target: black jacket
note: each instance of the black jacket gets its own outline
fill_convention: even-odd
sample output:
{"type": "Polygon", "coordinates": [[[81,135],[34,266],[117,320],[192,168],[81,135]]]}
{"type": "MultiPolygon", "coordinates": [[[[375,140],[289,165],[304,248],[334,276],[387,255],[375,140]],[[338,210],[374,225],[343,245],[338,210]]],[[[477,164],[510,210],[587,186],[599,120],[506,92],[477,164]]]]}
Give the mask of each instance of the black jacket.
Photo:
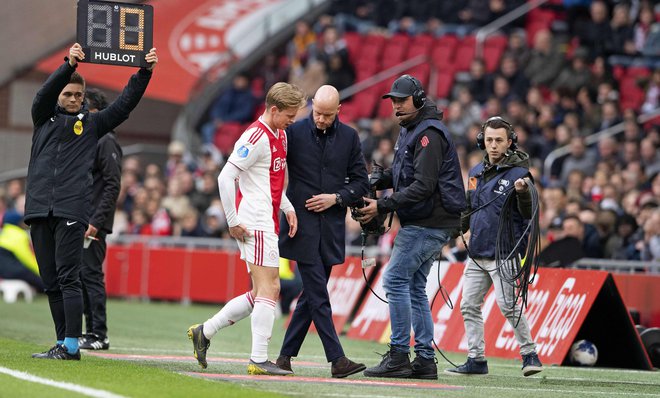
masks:
{"type": "MultiPolygon", "coordinates": [[[[399,216],[402,225],[414,225],[423,227],[434,228],[458,229],[460,225],[460,211],[449,211],[444,207],[441,188],[447,196],[446,187],[439,186],[438,179],[442,171],[444,162],[453,160],[445,157],[449,150],[453,150],[452,158],[456,157],[455,149],[449,141],[449,134],[445,135],[433,129],[429,129],[423,133],[416,136],[415,143],[403,144],[405,133],[400,135],[394,150],[401,156],[409,157],[407,152],[414,145],[411,163],[407,168],[412,168],[411,183],[395,187],[394,178],[394,166],[384,171],[383,176],[378,182],[376,187],[381,190],[391,188],[396,188],[394,194],[377,199],[378,212],[382,214],[417,205],[428,200],[432,208],[424,216],[419,218],[399,216]]],[[[441,115],[435,106],[427,105],[419,113],[417,117],[402,126],[401,132],[412,131],[425,119],[441,119],[441,115]]],[[[463,188],[454,194],[461,196],[454,198],[464,206],[463,196],[464,189],[457,158],[455,164],[458,169],[454,171],[457,184],[463,188]]]]}
{"type": "Polygon", "coordinates": [[[92,172],[98,139],[127,119],[130,113],[137,105],[146,89],[152,73],[143,68],[133,75],[121,94],[108,108],[96,113],[89,113],[84,106],[78,114],[70,114],[57,105],[58,96],[70,80],[71,75],[75,69],[66,62],[48,78],[35,97],[32,108],[32,116],[34,128],[27,180],[25,222],[29,224],[32,219],[49,216],[50,211],[56,217],[66,218],[87,225],[91,215],[92,187],[93,181],[92,172]],[[82,129],[74,127],[77,121],[82,122],[82,129]]]}
{"type": "Polygon", "coordinates": [[[326,129],[326,137],[320,138],[311,115],[287,127],[287,168],[289,180],[286,194],[295,209],[298,221],[298,230],[293,239],[287,236],[289,229],[285,216],[281,216],[279,245],[281,257],[307,263],[321,262],[326,266],[344,263],[346,229],[345,231],[346,206],[355,203],[368,193],[368,179],[365,162],[357,132],[352,128],[340,122],[338,117],[330,128],[326,129]],[[320,213],[310,211],[305,208],[305,201],[313,196],[322,193],[340,193],[344,206],[335,205],[320,213]]]}
{"type": "Polygon", "coordinates": [[[114,220],[115,206],[119,195],[121,178],[121,162],[123,153],[118,143],[114,132],[111,131],[99,139],[96,156],[92,172],[93,176],[93,200],[92,198],[93,214],[89,223],[98,229],[101,238],[111,233],[114,220]]]}

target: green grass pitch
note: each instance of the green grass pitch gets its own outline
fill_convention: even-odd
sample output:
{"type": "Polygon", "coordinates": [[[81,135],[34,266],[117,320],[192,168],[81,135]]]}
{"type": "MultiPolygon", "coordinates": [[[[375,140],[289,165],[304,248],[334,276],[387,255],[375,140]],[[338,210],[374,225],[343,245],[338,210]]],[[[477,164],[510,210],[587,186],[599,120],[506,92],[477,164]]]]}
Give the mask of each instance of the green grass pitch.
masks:
{"type": "MultiPolygon", "coordinates": [[[[250,349],[250,323],[248,319],[223,330],[213,339],[209,352],[209,368],[202,371],[192,356],[192,345],[186,335],[187,326],[204,321],[218,310],[220,306],[206,305],[183,305],[175,303],[110,300],[108,304],[109,333],[111,341],[111,350],[100,352],[116,357],[112,359],[84,352],[81,362],[36,360],[30,357],[31,353],[46,350],[54,343],[54,332],[46,298],[42,294],[34,302],[7,304],[0,301],[0,398],[27,397],[81,397],[92,396],[112,398],[137,397],[272,397],[278,396],[367,398],[388,397],[481,397],[494,398],[524,397],[533,398],[556,397],[660,397],[660,371],[648,372],[610,369],[546,366],[544,372],[529,378],[522,377],[519,361],[489,359],[490,375],[483,377],[461,377],[445,375],[441,371],[438,381],[389,380],[368,378],[358,374],[342,381],[358,381],[354,384],[329,383],[330,371],[317,335],[309,334],[299,358],[292,362],[297,378],[291,380],[262,377],[246,378],[246,363],[250,349]],[[79,393],[51,385],[12,376],[17,371],[32,376],[81,388],[79,393]],[[422,386],[400,385],[378,385],[381,381],[414,382],[422,386]],[[438,384],[457,388],[437,389],[438,384]],[[215,377],[236,379],[227,381],[215,377]]],[[[388,347],[375,343],[341,338],[348,357],[373,366],[381,359],[375,352],[385,352],[388,347]]],[[[276,359],[284,333],[284,318],[276,321],[269,351],[270,359],[276,359]]],[[[464,353],[448,353],[449,359],[458,363],[464,361],[464,353]]],[[[451,366],[438,354],[439,371],[451,366]]]]}

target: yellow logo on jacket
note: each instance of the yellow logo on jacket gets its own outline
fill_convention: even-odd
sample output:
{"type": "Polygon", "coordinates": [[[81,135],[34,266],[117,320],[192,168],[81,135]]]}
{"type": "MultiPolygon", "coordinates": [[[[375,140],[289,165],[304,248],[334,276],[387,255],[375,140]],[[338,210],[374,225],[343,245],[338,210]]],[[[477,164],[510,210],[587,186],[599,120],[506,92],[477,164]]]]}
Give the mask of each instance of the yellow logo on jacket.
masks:
{"type": "Polygon", "coordinates": [[[83,132],[83,125],[82,121],[78,120],[79,121],[76,121],[74,125],[73,130],[76,135],[81,135],[83,132]]]}

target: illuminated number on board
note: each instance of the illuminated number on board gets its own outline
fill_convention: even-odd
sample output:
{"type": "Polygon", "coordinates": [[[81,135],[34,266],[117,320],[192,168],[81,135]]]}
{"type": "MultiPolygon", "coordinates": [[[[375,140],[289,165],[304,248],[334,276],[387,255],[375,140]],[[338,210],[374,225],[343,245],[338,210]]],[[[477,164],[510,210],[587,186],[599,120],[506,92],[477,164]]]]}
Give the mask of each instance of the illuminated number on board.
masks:
{"type": "Polygon", "coordinates": [[[94,47],[111,48],[111,41],[112,9],[110,5],[93,4],[89,4],[88,11],[87,45],[87,46],[94,47]]]}
{"type": "Polygon", "coordinates": [[[136,8],[120,8],[120,15],[119,48],[125,50],[144,51],[144,10],[136,8]]]}

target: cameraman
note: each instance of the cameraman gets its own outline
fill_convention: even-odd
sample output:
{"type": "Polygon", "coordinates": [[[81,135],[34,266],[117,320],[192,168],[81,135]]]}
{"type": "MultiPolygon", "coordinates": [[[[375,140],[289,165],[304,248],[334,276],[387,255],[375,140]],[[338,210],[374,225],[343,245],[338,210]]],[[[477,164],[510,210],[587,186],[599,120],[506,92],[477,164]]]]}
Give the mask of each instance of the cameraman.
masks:
{"type": "Polygon", "coordinates": [[[291,238],[288,234],[289,225],[282,217],[279,246],[281,257],[296,260],[303,282],[303,289],[285,335],[279,358],[276,363],[280,368],[291,371],[291,357],[297,356],[310,326],[313,321],[323,345],[328,362],[332,362],[331,377],[340,378],[365,370],[365,365],[351,361],[345,356],[334,326],[327,285],[333,266],[345,262],[345,229],[346,207],[361,199],[368,191],[368,179],[358,134],[354,129],[340,122],[338,115],[340,109],[339,94],[334,86],[324,85],[318,89],[312,102],[312,112],[310,116],[291,125],[287,130],[288,143],[287,166],[289,179],[287,195],[294,207],[298,218],[298,233],[291,238]]]}
{"type": "Polygon", "coordinates": [[[446,126],[441,121],[442,115],[433,103],[427,100],[418,79],[404,74],[393,82],[391,91],[382,98],[390,98],[401,128],[391,169],[385,170],[382,179],[375,185],[379,189],[395,188],[393,195],[376,200],[364,198],[368,205],[358,211],[364,215],[357,219],[364,224],[380,214],[396,211],[402,226],[395,239],[392,254],[384,275],[383,284],[389,303],[392,334],[390,348],[379,365],[368,369],[364,372],[365,376],[437,379],[437,370],[432,342],[433,336],[433,323],[426,291],[427,277],[433,262],[447,242],[456,235],[460,224],[460,215],[465,206],[464,186],[457,153],[446,126]],[[416,357],[411,364],[409,356],[411,323],[415,333],[415,349],[416,357]]]}

